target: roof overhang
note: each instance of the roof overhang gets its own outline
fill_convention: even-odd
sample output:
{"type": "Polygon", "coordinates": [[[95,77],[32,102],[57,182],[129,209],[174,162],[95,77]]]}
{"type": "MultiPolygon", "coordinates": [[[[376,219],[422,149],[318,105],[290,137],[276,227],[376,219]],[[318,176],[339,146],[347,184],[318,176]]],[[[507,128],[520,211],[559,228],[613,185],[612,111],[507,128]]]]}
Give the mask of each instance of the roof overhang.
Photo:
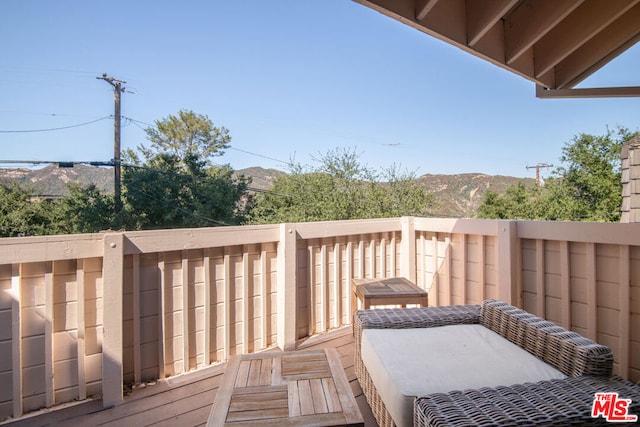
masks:
{"type": "Polygon", "coordinates": [[[353,0],[370,8],[528,79],[536,84],[538,97],[583,97],[640,96],[640,87],[585,88],[575,89],[577,85],[640,40],[640,0],[357,0],[353,0]]]}

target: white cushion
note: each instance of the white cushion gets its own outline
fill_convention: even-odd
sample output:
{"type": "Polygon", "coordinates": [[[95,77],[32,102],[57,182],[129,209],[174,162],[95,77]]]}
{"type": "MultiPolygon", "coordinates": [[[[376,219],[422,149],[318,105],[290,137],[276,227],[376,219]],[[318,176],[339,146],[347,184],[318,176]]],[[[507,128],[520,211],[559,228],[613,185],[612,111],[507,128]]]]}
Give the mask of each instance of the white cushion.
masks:
{"type": "Polygon", "coordinates": [[[474,324],[412,329],[364,329],[361,347],[363,361],[388,411],[396,424],[401,427],[413,425],[413,406],[415,397],[439,392],[511,385],[545,380],[566,378],[566,375],[484,326],[474,324]]]}

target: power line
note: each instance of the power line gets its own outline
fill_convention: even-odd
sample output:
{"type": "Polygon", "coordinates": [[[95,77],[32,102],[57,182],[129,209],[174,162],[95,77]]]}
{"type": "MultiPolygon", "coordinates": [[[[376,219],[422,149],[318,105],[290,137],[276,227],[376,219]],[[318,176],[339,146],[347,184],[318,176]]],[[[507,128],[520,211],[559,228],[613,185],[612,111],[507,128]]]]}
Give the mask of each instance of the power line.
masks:
{"type": "Polygon", "coordinates": [[[134,119],[129,117],[123,116],[121,116],[125,119],[131,122],[137,123],[145,125],[149,127],[155,127],[155,125],[150,124],[146,122],[134,119]]]}
{"type": "Polygon", "coordinates": [[[291,162],[287,162],[271,157],[255,153],[245,150],[240,149],[233,147],[228,147],[228,149],[229,149],[241,152],[266,159],[275,161],[282,164],[288,165],[291,162]]]}
{"type": "Polygon", "coordinates": [[[18,114],[25,115],[35,115],[53,117],[63,116],[68,117],[79,117],[92,118],[96,118],[96,115],[80,114],[61,113],[55,112],[29,111],[10,110],[0,110],[0,113],[18,114]]]}
{"type": "Polygon", "coordinates": [[[79,127],[88,125],[107,119],[113,118],[113,116],[111,115],[96,119],[91,121],[69,126],[53,128],[41,129],[19,130],[0,130],[0,133],[26,133],[45,132],[56,131],[79,127]]]}
{"type": "Polygon", "coordinates": [[[30,164],[34,165],[45,164],[62,164],[62,167],[73,167],[68,165],[83,164],[93,166],[113,166],[113,161],[71,161],[49,160],[0,160],[0,164],[30,164]]]}
{"type": "Polygon", "coordinates": [[[94,75],[98,73],[95,71],[73,70],[67,69],[45,68],[19,67],[2,67],[2,69],[9,71],[16,70],[22,73],[26,72],[35,73],[49,72],[62,73],[72,74],[89,75],[94,75]]]}
{"type": "MultiPolygon", "coordinates": [[[[282,164],[288,165],[289,162],[278,159],[264,155],[241,149],[234,147],[227,147],[227,149],[236,151],[251,155],[269,160],[275,161],[282,164]]],[[[146,131],[147,130],[137,125],[140,124],[150,127],[155,128],[156,126],[145,122],[128,117],[122,116],[127,120],[131,122],[135,125],[141,129],[146,131]]]]}

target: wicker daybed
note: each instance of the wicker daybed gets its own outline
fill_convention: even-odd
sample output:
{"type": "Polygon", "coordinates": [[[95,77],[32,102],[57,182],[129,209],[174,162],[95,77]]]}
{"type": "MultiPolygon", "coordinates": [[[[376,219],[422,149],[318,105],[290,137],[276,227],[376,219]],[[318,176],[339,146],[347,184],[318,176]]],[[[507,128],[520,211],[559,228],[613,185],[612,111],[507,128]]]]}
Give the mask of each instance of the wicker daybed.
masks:
{"type": "MultiPolygon", "coordinates": [[[[357,311],[354,315],[354,334],[356,343],[355,368],[357,377],[378,424],[382,427],[408,424],[408,420],[417,426],[492,425],[579,425],[605,423],[604,418],[591,418],[591,407],[595,392],[618,392],[621,397],[632,399],[631,413],[640,413],[640,387],[630,382],[611,377],[613,358],[611,350],[577,334],[501,301],[489,300],[480,305],[370,310],[357,311]],[[422,329],[439,327],[442,332],[454,325],[481,325],[473,328],[487,329],[494,332],[528,353],[557,371],[559,375],[545,380],[517,383],[501,383],[475,388],[442,390],[434,393],[416,395],[411,408],[402,407],[396,402],[384,402],[382,390],[390,387],[388,377],[381,381],[380,366],[375,364],[370,373],[366,364],[373,365],[372,356],[366,356],[367,362],[363,361],[363,352],[371,353],[367,340],[392,341],[384,344],[392,347],[392,351],[382,363],[393,365],[389,358],[399,357],[400,363],[393,369],[413,369],[407,359],[417,359],[420,364],[431,347],[415,347],[415,342],[400,346],[397,341],[407,329],[430,333],[437,331],[422,329]],[[372,333],[386,333],[385,338],[376,338],[372,333]],[[393,405],[393,411],[387,410],[387,405],[393,405]],[[398,417],[399,407],[404,413],[398,417]]],[[[444,375],[440,366],[427,365],[420,369],[432,373],[411,371],[399,381],[411,381],[417,377],[419,381],[429,382],[431,378],[444,375]]],[[[470,376],[481,376],[482,372],[463,373],[470,376]]],[[[475,329],[472,334],[484,333],[475,329]]],[[[387,400],[391,399],[387,390],[387,400]]]]}

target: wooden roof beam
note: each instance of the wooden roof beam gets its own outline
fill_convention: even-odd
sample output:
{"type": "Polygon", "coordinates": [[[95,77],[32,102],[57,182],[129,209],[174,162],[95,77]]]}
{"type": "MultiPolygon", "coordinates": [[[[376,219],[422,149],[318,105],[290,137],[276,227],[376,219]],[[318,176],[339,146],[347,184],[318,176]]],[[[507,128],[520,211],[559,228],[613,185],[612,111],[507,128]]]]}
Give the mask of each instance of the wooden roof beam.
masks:
{"type": "Polygon", "coordinates": [[[532,0],[527,0],[518,7],[506,18],[505,25],[505,47],[506,63],[510,64],[515,61],[581,4],[585,0],[544,0],[540,1],[532,0]]]}
{"type": "Polygon", "coordinates": [[[422,21],[438,2],[440,0],[415,0],[416,5],[415,6],[415,17],[417,21],[422,21]]]}
{"type": "Polygon", "coordinates": [[[536,85],[536,96],[542,99],[547,98],[551,99],[566,98],[606,98],[613,97],[640,97],[640,87],[636,86],[630,87],[588,88],[562,89],[547,89],[540,85],[536,85]]]}
{"type": "Polygon", "coordinates": [[[472,1],[467,2],[467,43],[471,48],[478,43],[482,37],[484,37],[509,11],[513,7],[517,4],[519,0],[489,0],[484,2],[472,1]]]}
{"type": "Polygon", "coordinates": [[[598,0],[588,0],[578,8],[556,27],[534,45],[535,74],[538,78],[549,72],[552,68],[601,31],[621,16],[636,4],[640,3],[640,0],[609,0],[605,2],[598,0]]]}
{"type": "Polygon", "coordinates": [[[637,4],[620,17],[558,64],[554,69],[556,89],[569,88],[576,85],[624,51],[640,40],[640,32],[637,27],[640,20],[640,4],[637,4]]]}

